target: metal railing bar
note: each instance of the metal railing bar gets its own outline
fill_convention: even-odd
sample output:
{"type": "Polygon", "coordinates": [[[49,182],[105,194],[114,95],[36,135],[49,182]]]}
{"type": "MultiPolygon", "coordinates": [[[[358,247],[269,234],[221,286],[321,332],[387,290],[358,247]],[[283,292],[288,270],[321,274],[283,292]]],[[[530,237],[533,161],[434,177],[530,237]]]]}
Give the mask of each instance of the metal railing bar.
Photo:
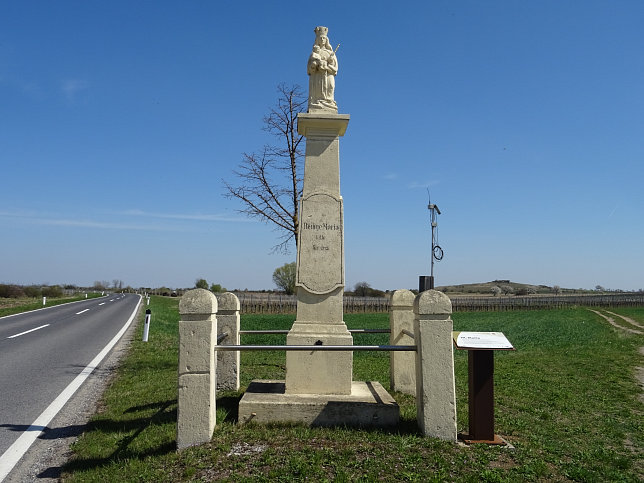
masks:
{"type": "Polygon", "coordinates": [[[221,333],[217,338],[217,342],[218,344],[228,336],[228,333],[221,333]]]}
{"type": "Polygon", "coordinates": [[[405,329],[400,330],[406,335],[407,335],[412,338],[415,339],[415,335],[414,333],[409,331],[405,329]]]}
{"type": "MultiPolygon", "coordinates": [[[[240,330],[239,333],[242,334],[287,334],[291,331],[287,330],[240,330]]],[[[390,333],[390,329],[349,329],[348,331],[351,333],[390,333]]]]}
{"type": "Polygon", "coordinates": [[[416,351],[418,346],[412,345],[391,345],[369,346],[339,345],[248,345],[218,345],[214,347],[214,351],[258,351],[262,350],[277,351],[368,351],[416,351]]]}
{"type": "Polygon", "coordinates": [[[288,334],[289,330],[241,330],[240,329],[239,334],[288,334]]]}
{"type": "Polygon", "coordinates": [[[351,333],[389,333],[392,331],[389,329],[349,329],[350,334],[351,333]]]}

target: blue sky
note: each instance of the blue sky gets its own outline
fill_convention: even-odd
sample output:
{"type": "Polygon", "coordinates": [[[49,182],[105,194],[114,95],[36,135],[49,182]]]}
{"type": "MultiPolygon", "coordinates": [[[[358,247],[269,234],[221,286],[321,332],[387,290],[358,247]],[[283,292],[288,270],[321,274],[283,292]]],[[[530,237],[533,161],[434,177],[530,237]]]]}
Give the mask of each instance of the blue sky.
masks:
{"type": "Polygon", "coordinates": [[[346,135],[341,141],[341,189],[344,200],[346,285],[366,281],[379,289],[416,288],[419,275],[429,274],[430,227],[427,189],[440,209],[438,236],[446,257],[435,266],[436,285],[502,280],[576,288],[644,289],[644,28],[644,1],[433,1],[411,2],[309,2],[114,1],[0,2],[0,283],[91,283],[119,278],[131,286],[191,287],[198,276],[229,288],[272,289],[272,270],[296,257],[269,253],[278,236],[271,227],[238,214],[239,203],[224,198],[221,178],[230,179],[244,152],[258,151],[269,139],[262,129],[262,117],[277,98],[276,86],[282,82],[307,86],[306,65],[317,25],[326,25],[332,45],[340,44],[336,96],[340,112],[352,115],[346,135]]]}

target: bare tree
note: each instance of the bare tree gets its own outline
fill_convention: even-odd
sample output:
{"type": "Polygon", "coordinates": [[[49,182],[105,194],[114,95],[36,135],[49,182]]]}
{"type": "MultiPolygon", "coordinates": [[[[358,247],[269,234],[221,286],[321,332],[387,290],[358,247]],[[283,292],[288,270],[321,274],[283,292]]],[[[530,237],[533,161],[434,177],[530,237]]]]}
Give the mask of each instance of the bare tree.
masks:
{"type": "Polygon", "coordinates": [[[108,281],[102,280],[104,281],[95,281],[92,287],[96,290],[103,291],[108,290],[110,285],[109,281],[108,281]]]}
{"type": "Polygon", "coordinates": [[[299,229],[299,214],[298,201],[301,195],[302,167],[300,161],[303,155],[299,148],[302,137],[297,132],[297,114],[306,110],[307,99],[299,86],[280,84],[278,88],[279,96],[276,104],[264,118],[264,130],[280,140],[279,145],[265,145],[259,153],[244,153],[242,161],[237,170],[233,172],[237,179],[237,184],[233,185],[223,180],[227,192],[226,197],[239,199],[243,205],[239,212],[274,225],[276,230],[284,232],[279,238],[280,242],[273,247],[273,251],[288,252],[289,241],[294,238],[297,248],[297,236],[299,229]]]}

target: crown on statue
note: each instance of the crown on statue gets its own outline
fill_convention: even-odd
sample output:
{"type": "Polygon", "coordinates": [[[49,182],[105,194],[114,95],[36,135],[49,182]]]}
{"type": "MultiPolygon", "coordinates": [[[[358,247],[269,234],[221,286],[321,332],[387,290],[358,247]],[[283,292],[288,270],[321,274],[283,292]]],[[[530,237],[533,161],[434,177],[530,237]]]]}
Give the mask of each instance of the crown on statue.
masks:
{"type": "Polygon", "coordinates": [[[328,32],[328,28],[323,26],[319,26],[314,29],[316,36],[327,36],[328,32]]]}

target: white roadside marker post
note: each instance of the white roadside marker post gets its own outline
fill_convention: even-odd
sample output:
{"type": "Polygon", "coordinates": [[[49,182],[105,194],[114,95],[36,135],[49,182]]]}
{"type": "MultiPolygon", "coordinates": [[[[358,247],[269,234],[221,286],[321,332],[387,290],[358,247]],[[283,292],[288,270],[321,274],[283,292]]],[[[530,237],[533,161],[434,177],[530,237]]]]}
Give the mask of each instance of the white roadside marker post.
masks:
{"type": "Polygon", "coordinates": [[[44,296],[43,297],[43,306],[47,305],[46,304],[46,298],[48,297],[44,296]]]}
{"type": "Polygon", "coordinates": [[[148,342],[149,331],[151,315],[151,310],[147,308],[146,313],[144,327],[143,338],[143,342],[148,342]]]}

